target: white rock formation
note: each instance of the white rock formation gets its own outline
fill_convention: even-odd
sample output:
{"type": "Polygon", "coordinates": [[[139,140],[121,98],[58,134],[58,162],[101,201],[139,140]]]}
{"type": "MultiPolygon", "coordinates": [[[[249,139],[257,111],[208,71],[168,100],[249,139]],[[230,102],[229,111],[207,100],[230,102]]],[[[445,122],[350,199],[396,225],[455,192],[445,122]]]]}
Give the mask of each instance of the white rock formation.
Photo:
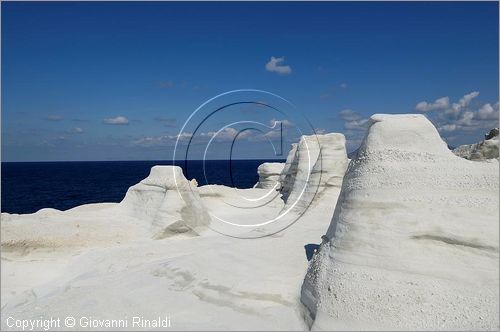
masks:
{"type": "MultiPolygon", "coordinates": [[[[314,316],[313,329],[406,329],[429,328],[467,329],[498,328],[498,161],[473,162],[454,156],[439,138],[436,131],[425,118],[417,116],[375,116],[366,139],[357,156],[351,163],[343,184],[341,202],[334,213],[346,162],[343,135],[302,139],[289,155],[280,179],[288,204],[298,197],[300,205],[315,197],[300,219],[284,231],[270,236],[248,240],[224,236],[208,229],[214,221],[207,213],[244,225],[271,218],[281,213],[286,205],[278,195],[263,207],[251,205],[270,190],[256,188],[241,190],[219,186],[196,186],[195,181],[188,182],[176,167],[154,167],[147,179],[130,188],[122,203],[84,205],[68,211],[45,209],[30,215],[1,214],[2,243],[1,296],[2,318],[37,319],[41,317],[89,317],[100,320],[139,316],[150,319],[169,315],[173,330],[222,330],[251,329],[307,330],[298,292],[303,284],[302,299],[314,316]],[[314,257],[304,283],[308,255],[314,251],[315,243],[328,227],[332,215],[333,219],[320,251],[314,257]],[[240,195],[245,198],[245,206],[237,205],[240,195]],[[308,181],[304,170],[313,170],[308,181]],[[306,144],[311,145],[308,158],[306,144]]],[[[7,330],[6,321],[2,319],[2,330],[7,330]]]]}
{"type": "Polygon", "coordinates": [[[319,251],[313,259],[302,287],[302,301],[309,310],[314,321],[312,327],[317,330],[354,329],[386,330],[399,329],[437,329],[458,330],[499,329],[499,165],[497,159],[482,163],[472,162],[455,156],[441,139],[436,129],[423,115],[374,115],[366,136],[357,155],[349,165],[332,221],[319,251]]]}
{"type": "Polygon", "coordinates": [[[281,188],[280,176],[284,168],[285,163],[268,162],[262,164],[258,166],[257,172],[259,176],[259,181],[253,188],[273,189],[280,190],[281,188]]]}
{"type": "Polygon", "coordinates": [[[294,180],[297,172],[298,160],[296,157],[298,143],[293,143],[289,152],[286,160],[285,165],[280,175],[279,180],[281,184],[281,192],[282,196],[285,202],[293,188],[294,180]]]}
{"type": "Polygon", "coordinates": [[[281,176],[282,186],[282,196],[286,203],[285,210],[291,207],[295,210],[305,210],[313,200],[316,194],[320,194],[325,188],[335,186],[340,188],[344,174],[348,164],[345,146],[345,138],[343,134],[333,133],[320,135],[302,136],[297,146],[292,144],[292,148],[287,158],[286,164],[281,176]]]}
{"type": "Polygon", "coordinates": [[[1,245],[3,253],[8,253],[24,255],[34,252],[61,250],[74,252],[80,249],[131,241],[140,238],[148,238],[152,236],[148,226],[123,212],[113,203],[86,204],[66,211],[61,211],[53,209],[42,209],[35,213],[22,215],[1,213],[1,245]],[[110,215],[114,215],[117,219],[103,224],[102,219],[110,215]]]}
{"type": "MultiPolygon", "coordinates": [[[[304,215],[285,231],[269,236],[246,240],[221,235],[213,231],[214,216],[243,225],[271,219],[280,214],[284,205],[279,192],[268,195],[271,190],[255,188],[242,190],[215,185],[196,188],[194,181],[190,184],[182,177],[179,168],[154,167],[149,177],[129,189],[125,199],[120,203],[84,205],[68,211],[44,210],[32,215],[1,214],[2,247],[10,250],[2,250],[1,300],[2,316],[27,319],[76,317],[78,324],[81,317],[89,317],[102,323],[107,319],[129,319],[129,326],[123,330],[145,330],[149,327],[131,327],[131,317],[138,316],[150,319],[167,316],[172,320],[171,330],[236,330],[240,329],[261,330],[307,330],[303,317],[303,310],[298,293],[308,266],[308,257],[312,252],[318,237],[328,226],[340,189],[336,186],[326,186],[304,215]],[[210,229],[204,230],[207,225],[205,213],[201,206],[205,206],[211,218],[210,229]],[[253,206],[261,196],[270,201],[262,206],[253,206]],[[156,239],[187,229],[191,231],[160,240],[156,239]],[[201,236],[190,236],[194,232],[201,236]]],[[[1,330],[9,330],[6,320],[2,319],[1,330]]],[[[89,329],[78,325],[76,329],[89,329]]]]}
{"type": "Polygon", "coordinates": [[[462,145],[454,149],[453,153],[463,158],[471,160],[483,160],[488,159],[499,158],[499,129],[494,127],[489,133],[485,135],[485,139],[478,143],[467,145],[462,145]]]}
{"type": "Polygon", "coordinates": [[[73,251],[91,247],[127,242],[139,239],[160,238],[176,233],[189,232],[189,234],[198,234],[208,227],[210,219],[199,197],[195,186],[185,179],[179,167],[165,166],[155,166],[148,177],[135,186],[130,187],[123,201],[119,204],[105,203],[84,205],[65,211],[50,209],[44,209],[32,214],[21,215],[2,213],[1,218],[2,236],[1,240],[2,250],[15,253],[25,254],[32,251],[69,250],[73,251]],[[176,187],[174,176],[177,182],[176,187]]]}
{"type": "Polygon", "coordinates": [[[128,214],[136,218],[143,220],[151,225],[151,229],[154,238],[159,239],[175,234],[188,232],[198,234],[205,230],[210,225],[210,218],[198,194],[196,181],[188,181],[184,176],[181,168],[177,166],[154,166],[151,170],[149,176],[136,185],[129,188],[125,197],[120,204],[121,207],[128,211],[128,214]]]}

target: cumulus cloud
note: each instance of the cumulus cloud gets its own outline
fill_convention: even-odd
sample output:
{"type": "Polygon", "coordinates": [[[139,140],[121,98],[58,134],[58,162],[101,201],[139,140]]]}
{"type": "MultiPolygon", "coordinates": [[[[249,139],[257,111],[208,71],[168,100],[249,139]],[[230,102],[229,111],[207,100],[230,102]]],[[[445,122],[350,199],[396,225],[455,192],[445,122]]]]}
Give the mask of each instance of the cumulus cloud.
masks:
{"type": "Polygon", "coordinates": [[[469,105],[471,101],[479,95],[479,91],[475,91],[465,95],[460,99],[458,104],[462,107],[465,107],[469,105]]]}
{"type": "Polygon", "coordinates": [[[479,94],[479,92],[475,91],[472,92],[463,96],[457,103],[453,103],[451,107],[447,109],[446,109],[445,113],[449,116],[454,117],[458,117],[462,111],[466,109],[474,98],[476,98],[479,94]]]}
{"type": "MultiPolygon", "coordinates": [[[[145,146],[152,146],[173,145],[177,140],[184,141],[188,141],[192,138],[194,139],[193,143],[206,142],[213,138],[213,141],[218,142],[229,142],[234,140],[239,131],[231,127],[227,127],[219,131],[198,132],[193,138],[193,133],[185,132],[174,135],[163,135],[142,137],[132,142],[134,145],[145,146]]],[[[253,135],[252,131],[243,131],[238,137],[239,139],[243,138],[247,138],[253,135]]]]}
{"type": "Polygon", "coordinates": [[[486,120],[498,120],[499,118],[499,106],[498,101],[496,104],[492,106],[492,105],[488,103],[483,105],[478,111],[477,114],[479,119],[486,120]]]}
{"type": "Polygon", "coordinates": [[[365,132],[368,127],[369,119],[350,109],[344,109],[339,112],[339,116],[344,123],[345,130],[344,134],[347,140],[347,146],[349,152],[359,147],[365,132]]]}
{"type": "Polygon", "coordinates": [[[447,124],[445,125],[444,125],[438,128],[439,131],[450,132],[452,132],[456,130],[457,126],[454,124],[447,124]]]}
{"type": "Polygon", "coordinates": [[[344,122],[344,128],[349,130],[360,131],[365,131],[368,125],[369,119],[367,118],[362,117],[361,115],[354,111],[350,109],[344,109],[339,112],[340,117],[344,122]]]}
{"type": "Polygon", "coordinates": [[[130,121],[125,117],[123,116],[116,116],[118,117],[111,118],[107,118],[103,119],[103,123],[105,124],[114,125],[128,125],[130,121]]]}
{"type": "Polygon", "coordinates": [[[176,140],[184,141],[188,141],[193,138],[192,144],[196,144],[201,143],[205,144],[210,140],[216,143],[225,143],[234,141],[237,137],[238,140],[247,140],[250,142],[262,142],[279,138],[281,135],[281,131],[276,129],[269,129],[269,131],[260,132],[257,130],[243,130],[231,127],[227,127],[219,130],[200,132],[196,133],[193,137],[193,133],[185,132],[174,135],[169,134],[154,136],[146,136],[132,141],[132,144],[138,146],[150,147],[157,146],[170,146],[174,145],[176,140]]]}
{"type": "Polygon", "coordinates": [[[429,102],[423,101],[421,102],[416,105],[415,109],[420,112],[428,112],[432,111],[445,109],[449,107],[450,103],[449,97],[443,97],[437,99],[433,102],[427,103],[429,102]]]}
{"type": "Polygon", "coordinates": [[[292,73],[292,69],[289,65],[285,65],[282,63],[286,60],[284,59],[286,58],[282,57],[277,58],[272,56],[269,62],[266,63],[265,68],[267,71],[271,72],[275,72],[282,75],[287,75],[292,73]]]}
{"type": "Polygon", "coordinates": [[[344,109],[339,112],[339,114],[342,120],[347,121],[351,121],[360,119],[361,117],[359,114],[354,111],[350,109],[344,109]]]}
{"type": "Polygon", "coordinates": [[[44,119],[51,121],[60,121],[64,119],[64,117],[59,115],[49,115],[44,119]]]}
{"type": "Polygon", "coordinates": [[[208,137],[212,138],[216,141],[221,142],[228,142],[233,141],[236,137],[238,134],[238,139],[242,139],[247,138],[253,135],[253,134],[252,130],[241,131],[231,127],[227,127],[219,131],[211,131],[207,133],[201,133],[200,136],[203,137],[208,137]]]}
{"type": "Polygon", "coordinates": [[[346,123],[344,125],[346,129],[362,131],[366,130],[368,126],[369,119],[365,119],[362,119],[344,122],[346,123]]]}
{"type": "Polygon", "coordinates": [[[499,112],[498,102],[494,104],[486,103],[482,105],[479,103],[472,103],[473,100],[479,96],[479,91],[473,91],[462,96],[458,101],[451,103],[448,97],[441,98],[430,104],[421,107],[421,111],[425,112],[430,110],[428,109],[434,107],[435,112],[425,114],[436,126],[444,138],[450,141],[458,139],[464,140],[465,134],[477,137],[481,137],[483,132],[492,128],[498,126],[499,112]],[[448,98],[448,100],[443,99],[448,98]]]}
{"type": "Polygon", "coordinates": [[[164,135],[152,136],[148,136],[142,137],[133,141],[132,144],[135,145],[147,147],[158,146],[173,145],[179,138],[179,141],[187,141],[194,135],[188,132],[184,132],[179,134],[173,135],[168,134],[164,135]]]}
{"type": "Polygon", "coordinates": [[[166,134],[161,136],[149,136],[140,138],[133,141],[132,144],[138,146],[147,147],[163,145],[171,140],[169,138],[166,134]]]}

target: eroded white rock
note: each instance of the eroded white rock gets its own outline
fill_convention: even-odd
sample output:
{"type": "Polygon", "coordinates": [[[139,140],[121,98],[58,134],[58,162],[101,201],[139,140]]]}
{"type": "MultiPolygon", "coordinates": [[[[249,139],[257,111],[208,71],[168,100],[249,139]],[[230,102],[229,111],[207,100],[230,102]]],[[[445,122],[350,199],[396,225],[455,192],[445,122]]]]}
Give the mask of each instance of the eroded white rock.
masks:
{"type": "Polygon", "coordinates": [[[257,170],[259,177],[258,183],[254,186],[255,188],[272,189],[280,190],[281,188],[280,176],[285,166],[285,163],[274,163],[268,162],[260,165],[257,170]]]}
{"type": "Polygon", "coordinates": [[[313,200],[316,194],[320,194],[325,187],[336,186],[340,188],[347,165],[347,156],[345,146],[345,138],[343,134],[335,133],[329,133],[331,134],[302,136],[298,144],[293,146],[287,158],[286,164],[281,176],[283,198],[286,202],[285,209],[292,208],[296,210],[304,210],[313,200]]]}
{"type": "Polygon", "coordinates": [[[499,169],[497,159],[482,163],[472,162],[455,156],[441,139],[436,129],[423,115],[373,115],[366,137],[357,155],[349,165],[335,212],[319,253],[315,255],[302,288],[302,301],[309,309],[314,319],[313,329],[432,329],[497,329],[499,324],[499,278],[498,234],[499,230],[499,169]]]}
{"type": "Polygon", "coordinates": [[[163,238],[178,233],[184,233],[189,232],[198,234],[207,228],[210,223],[210,218],[198,194],[196,183],[185,178],[180,167],[176,166],[154,166],[151,170],[149,176],[136,185],[129,188],[125,197],[120,204],[120,207],[128,211],[128,213],[136,218],[140,218],[151,224],[151,228],[154,238],[163,238]]]}

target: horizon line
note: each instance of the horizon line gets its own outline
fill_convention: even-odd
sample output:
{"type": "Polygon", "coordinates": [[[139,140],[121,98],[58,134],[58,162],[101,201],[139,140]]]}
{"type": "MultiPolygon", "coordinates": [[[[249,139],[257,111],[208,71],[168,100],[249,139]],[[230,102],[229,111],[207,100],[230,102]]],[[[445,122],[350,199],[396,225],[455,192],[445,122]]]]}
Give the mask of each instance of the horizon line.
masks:
{"type": "MultiPolygon", "coordinates": [[[[1,163],[41,163],[70,162],[137,162],[141,161],[156,162],[171,162],[174,160],[164,159],[129,159],[127,160],[47,160],[13,161],[1,161],[1,163]]],[[[286,158],[249,158],[247,159],[231,159],[233,161],[251,161],[256,160],[254,161],[261,160],[286,160],[286,158]]],[[[206,159],[205,161],[230,161],[230,159],[206,159]]],[[[203,161],[203,159],[188,159],[188,161],[203,161]]],[[[186,160],[177,160],[177,162],[183,162],[186,160]]]]}

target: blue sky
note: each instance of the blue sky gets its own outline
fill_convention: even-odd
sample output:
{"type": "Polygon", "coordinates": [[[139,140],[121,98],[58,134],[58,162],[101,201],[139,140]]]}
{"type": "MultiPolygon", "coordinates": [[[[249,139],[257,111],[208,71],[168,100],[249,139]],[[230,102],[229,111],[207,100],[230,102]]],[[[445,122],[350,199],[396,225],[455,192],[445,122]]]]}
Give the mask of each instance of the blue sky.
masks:
{"type": "MultiPolygon", "coordinates": [[[[66,160],[115,160],[170,159],[175,138],[185,120],[204,101],[225,91],[243,88],[261,89],[277,94],[291,101],[319,132],[345,132],[350,150],[355,149],[363,135],[368,117],[375,113],[424,113],[436,124],[445,140],[454,146],[480,140],[485,130],[498,125],[498,2],[380,3],[327,2],[303,3],[232,3],[110,2],[64,3],[2,2],[2,161],[66,160]]],[[[273,155],[258,139],[239,144],[239,158],[267,158],[273,155]]],[[[222,122],[216,121],[200,133],[206,134],[219,130],[222,122]]],[[[215,151],[212,158],[225,158],[215,151]]]]}

